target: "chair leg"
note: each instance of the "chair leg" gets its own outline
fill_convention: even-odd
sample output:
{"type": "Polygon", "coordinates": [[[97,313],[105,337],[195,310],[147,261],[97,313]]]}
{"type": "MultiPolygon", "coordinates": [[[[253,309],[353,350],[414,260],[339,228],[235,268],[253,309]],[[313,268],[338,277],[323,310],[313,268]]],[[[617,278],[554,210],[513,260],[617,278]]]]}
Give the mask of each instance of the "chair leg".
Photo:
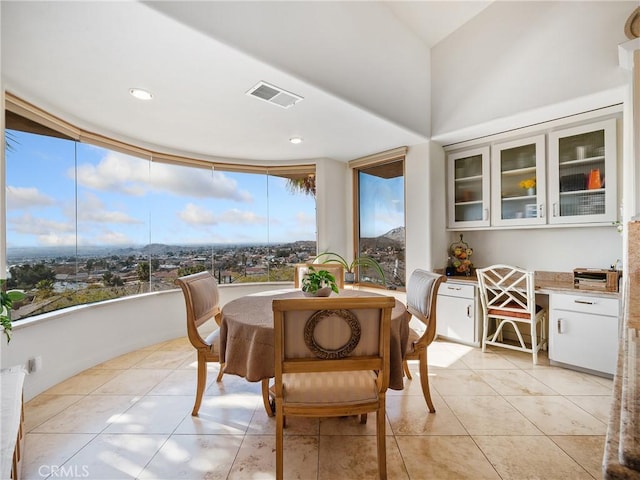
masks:
{"type": "Polygon", "coordinates": [[[485,313],[485,315],[483,315],[483,323],[482,344],[482,353],[486,352],[486,342],[488,334],[488,317],[485,313]]]}
{"type": "Polygon", "coordinates": [[[424,397],[427,404],[428,408],[431,413],[435,413],[435,408],[431,398],[428,377],[427,349],[426,348],[420,352],[419,364],[421,385],[424,397]]]}
{"type": "Polygon", "coordinates": [[[274,408],[271,402],[270,398],[269,383],[269,379],[262,379],[262,394],[264,407],[266,412],[269,417],[274,417],[274,408]]]}
{"type": "Polygon", "coordinates": [[[386,400],[383,395],[380,399],[380,406],[376,414],[376,420],[377,426],[376,430],[377,436],[377,445],[378,467],[380,480],[387,480],[386,450],[385,414],[386,410],[386,400]]]}
{"type": "Polygon", "coordinates": [[[276,406],[276,475],[276,480],[283,480],[283,438],[284,420],[284,416],[281,403],[280,405],[276,406]]]}
{"type": "Polygon", "coordinates": [[[219,372],[217,377],[216,382],[220,382],[222,381],[222,377],[224,373],[225,366],[226,364],[221,362],[219,372]]]}
{"type": "Polygon", "coordinates": [[[197,416],[202,400],[206,384],[207,374],[207,363],[203,353],[198,352],[197,377],[197,385],[196,396],[194,406],[192,412],[192,416],[197,416]]]}
{"type": "Polygon", "coordinates": [[[412,380],[412,376],[409,369],[407,359],[403,360],[403,369],[405,374],[409,380],[412,380]]]}

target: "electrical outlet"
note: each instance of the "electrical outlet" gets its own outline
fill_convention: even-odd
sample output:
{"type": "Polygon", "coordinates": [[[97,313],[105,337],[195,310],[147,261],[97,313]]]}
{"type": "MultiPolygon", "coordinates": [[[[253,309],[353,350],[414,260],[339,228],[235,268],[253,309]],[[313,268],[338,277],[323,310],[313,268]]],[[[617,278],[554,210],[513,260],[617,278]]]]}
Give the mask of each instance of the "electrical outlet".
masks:
{"type": "Polygon", "coordinates": [[[37,356],[28,360],[28,372],[31,373],[39,372],[42,368],[42,358],[41,356],[37,356]]]}

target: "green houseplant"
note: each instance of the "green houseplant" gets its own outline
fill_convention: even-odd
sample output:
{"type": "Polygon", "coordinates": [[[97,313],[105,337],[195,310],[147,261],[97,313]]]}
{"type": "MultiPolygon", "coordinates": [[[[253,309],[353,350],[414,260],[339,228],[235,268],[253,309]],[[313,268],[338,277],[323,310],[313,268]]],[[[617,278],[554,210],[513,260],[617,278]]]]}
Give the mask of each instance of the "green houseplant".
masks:
{"type": "Polygon", "coordinates": [[[3,328],[4,333],[7,339],[7,344],[11,339],[11,334],[12,326],[10,314],[13,302],[23,300],[26,296],[23,292],[16,290],[5,291],[5,287],[6,279],[0,279],[0,324],[3,328]]]}
{"type": "Polygon", "coordinates": [[[340,293],[334,275],[325,270],[320,270],[316,271],[313,267],[309,267],[308,273],[302,278],[302,291],[308,296],[329,296],[331,292],[340,293]]]}
{"type": "Polygon", "coordinates": [[[381,279],[383,285],[386,285],[386,280],[384,272],[380,263],[373,258],[365,256],[355,257],[350,263],[342,256],[334,252],[323,252],[316,257],[316,261],[322,257],[330,257],[323,260],[322,263],[339,263],[345,268],[345,283],[354,283],[355,279],[355,273],[354,271],[356,267],[368,267],[374,269],[381,279]]]}

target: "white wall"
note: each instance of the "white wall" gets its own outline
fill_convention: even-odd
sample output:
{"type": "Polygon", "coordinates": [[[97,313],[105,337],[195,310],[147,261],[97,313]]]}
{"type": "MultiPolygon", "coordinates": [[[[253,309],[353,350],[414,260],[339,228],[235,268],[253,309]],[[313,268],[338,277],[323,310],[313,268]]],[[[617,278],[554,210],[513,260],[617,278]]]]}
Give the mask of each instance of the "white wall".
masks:
{"type": "MultiPolygon", "coordinates": [[[[607,268],[617,260],[622,260],[622,237],[613,226],[611,227],[565,228],[532,229],[528,230],[473,231],[461,232],[465,241],[474,249],[472,260],[475,266],[482,267],[499,263],[514,265],[533,270],[564,272],[572,272],[574,268],[582,267],[589,268],[607,268]]],[[[459,233],[452,233],[450,238],[451,242],[459,240],[459,233]]]]}
{"type": "Polygon", "coordinates": [[[350,194],[350,181],[351,177],[349,169],[345,163],[323,158],[316,166],[316,217],[318,230],[317,235],[318,252],[329,251],[344,254],[351,251],[349,247],[348,240],[352,234],[352,221],[353,213],[352,198],[350,194]]]}
{"type": "Polygon", "coordinates": [[[612,100],[623,101],[627,76],[618,66],[617,46],[626,40],[623,30],[626,19],[637,6],[637,1],[623,2],[560,1],[556,2],[495,2],[457,31],[435,46],[432,52],[432,134],[435,139],[453,137],[452,132],[477,136],[501,131],[487,131],[495,121],[501,129],[514,128],[564,115],[577,113],[592,108],[606,106],[612,100]]]}
{"type": "Polygon", "coordinates": [[[445,247],[447,236],[444,229],[445,225],[445,195],[444,172],[442,168],[444,164],[444,154],[441,148],[433,143],[427,143],[410,147],[407,153],[405,163],[405,212],[406,234],[406,266],[407,278],[415,268],[432,269],[441,266],[442,256],[446,258],[445,247]]]}

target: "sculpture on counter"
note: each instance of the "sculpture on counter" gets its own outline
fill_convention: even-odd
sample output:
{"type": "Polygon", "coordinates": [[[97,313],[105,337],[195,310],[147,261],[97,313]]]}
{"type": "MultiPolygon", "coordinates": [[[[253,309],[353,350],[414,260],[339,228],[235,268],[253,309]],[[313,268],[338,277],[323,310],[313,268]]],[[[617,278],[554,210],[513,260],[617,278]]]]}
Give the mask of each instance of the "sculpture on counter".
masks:
{"type": "Polygon", "coordinates": [[[469,247],[467,243],[463,241],[463,235],[460,233],[460,240],[451,244],[449,248],[449,267],[452,268],[457,275],[462,275],[471,276],[473,265],[470,259],[473,253],[473,249],[469,247]]]}

